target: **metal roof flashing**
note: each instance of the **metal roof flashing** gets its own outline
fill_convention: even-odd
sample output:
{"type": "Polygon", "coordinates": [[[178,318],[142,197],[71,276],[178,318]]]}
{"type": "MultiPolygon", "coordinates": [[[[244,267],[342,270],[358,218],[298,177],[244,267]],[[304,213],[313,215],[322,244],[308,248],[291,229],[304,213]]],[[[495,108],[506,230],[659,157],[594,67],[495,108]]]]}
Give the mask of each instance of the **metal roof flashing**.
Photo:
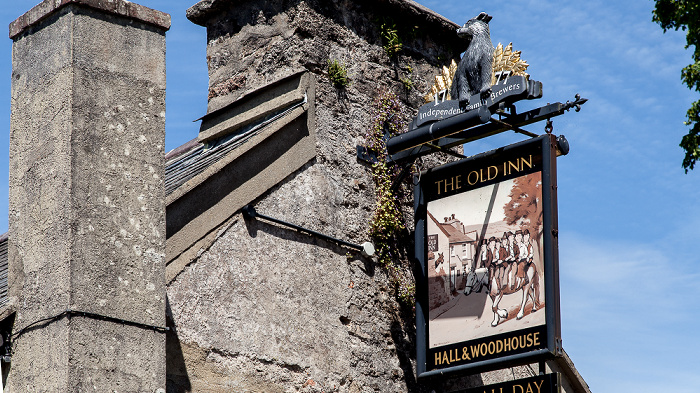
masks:
{"type": "Polygon", "coordinates": [[[236,131],[287,106],[304,101],[311,86],[311,77],[309,72],[305,70],[298,70],[287,76],[272,82],[260,88],[250,91],[228,103],[220,104],[198,120],[202,121],[198,138],[198,142],[207,142],[219,138],[236,131]]]}
{"type": "Polygon", "coordinates": [[[165,178],[167,215],[167,258],[169,271],[172,262],[188,249],[192,242],[202,238],[232,215],[305,165],[316,156],[315,76],[308,72],[298,72],[254,91],[204,116],[199,137],[168,153],[165,178]]]}
{"type": "Polygon", "coordinates": [[[215,173],[220,165],[226,165],[219,160],[228,161],[223,159],[236,149],[235,157],[253,148],[261,138],[266,138],[291,121],[304,113],[310,112],[310,122],[314,121],[313,101],[314,97],[314,78],[307,72],[298,72],[247,94],[225,106],[202,117],[199,137],[175,149],[167,157],[165,183],[167,199],[165,204],[170,204],[215,173]]]}

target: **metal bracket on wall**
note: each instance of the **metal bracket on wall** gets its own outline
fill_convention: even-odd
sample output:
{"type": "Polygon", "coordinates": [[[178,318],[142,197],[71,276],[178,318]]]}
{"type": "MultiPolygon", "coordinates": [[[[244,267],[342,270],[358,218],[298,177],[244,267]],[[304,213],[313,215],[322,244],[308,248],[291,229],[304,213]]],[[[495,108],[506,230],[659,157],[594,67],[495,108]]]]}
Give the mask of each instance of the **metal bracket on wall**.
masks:
{"type": "Polygon", "coordinates": [[[317,237],[321,238],[358,251],[365,257],[372,257],[375,253],[374,245],[370,242],[366,242],[361,245],[356,244],[332,237],[307,228],[302,227],[295,224],[290,223],[271,217],[258,213],[253,206],[247,205],[243,207],[242,212],[247,219],[262,219],[276,223],[280,225],[286,226],[311,235],[317,237]]]}
{"type": "MultiPolygon", "coordinates": [[[[442,152],[461,158],[465,157],[448,149],[509,130],[531,137],[536,137],[540,135],[523,129],[520,127],[542,121],[549,121],[554,117],[562,115],[573,108],[577,113],[588,100],[576,93],[574,102],[569,101],[562,103],[558,102],[521,113],[517,113],[514,104],[508,106],[510,113],[504,112],[505,106],[493,113],[503,118],[496,119],[492,116],[485,120],[485,124],[472,125],[466,124],[463,130],[437,139],[422,143],[415,147],[389,154],[387,161],[398,164],[412,162],[419,157],[438,152],[442,152]]],[[[357,146],[357,160],[374,165],[377,161],[377,154],[362,146],[357,146]]]]}
{"type": "MultiPolygon", "coordinates": [[[[451,151],[450,148],[510,130],[534,138],[540,135],[522,129],[521,126],[527,125],[546,120],[551,128],[551,118],[561,115],[573,108],[577,113],[588,100],[576,93],[575,101],[563,103],[558,102],[518,114],[514,104],[502,105],[495,114],[506,119],[498,119],[491,117],[483,124],[466,128],[460,132],[428,142],[423,143],[413,148],[397,152],[388,156],[388,162],[400,165],[402,169],[391,185],[391,189],[394,193],[399,185],[408,174],[412,163],[418,158],[436,152],[442,152],[460,158],[465,158],[464,155],[451,151]],[[507,107],[510,113],[503,111],[507,107]]],[[[357,156],[358,160],[371,164],[377,163],[377,154],[362,146],[357,146],[357,156]]],[[[557,139],[560,156],[568,154],[569,148],[568,142],[564,136],[559,136],[557,139]]]]}
{"type": "MultiPolygon", "coordinates": [[[[482,124],[467,126],[461,131],[419,145],[405,150],[399,151],[389,155],[388,161],[396,163],[411,162],[417,158],[439,151],[436,147],[447,149],[510,130],[532,137],[540,136],[523,129],[521,127],[538,122],[549,120],[554,117],[562,115],[573,108],[577,113],[588,100],[576,94],[575,100],[564,103],[558,102],[520,113],[516,113],[514,105],[510,105],[511,113],[507,114],[502,111],[496,111],[495,114],[506,118],[500,119],[490,117],[482,124]]],[[[452,128],[462,128],[456,126],[452,128]]]]}

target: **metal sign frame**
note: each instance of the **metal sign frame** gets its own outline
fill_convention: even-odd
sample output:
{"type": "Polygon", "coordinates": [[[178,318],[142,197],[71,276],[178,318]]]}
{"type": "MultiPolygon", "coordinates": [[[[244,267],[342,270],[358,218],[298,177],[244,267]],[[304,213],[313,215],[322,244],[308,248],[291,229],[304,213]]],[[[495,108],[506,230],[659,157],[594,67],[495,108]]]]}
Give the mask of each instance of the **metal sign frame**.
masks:
{"type": "Polygon", "coordinates": [[[471,374],[544,360],[562,354],[559,296],[556,157],[567,152],[569,146],[559,146],[563,138],[558,139],[553,135],[547,134],[422,172],[414,189],[415,227],[415,257],[419,264],[416,280],[417,284],[416,303],[417,361],[416,371],[418,379],[426,379],[449,374],[471,374]],[[481,175],[481,179],[468,175],[491,166],[501,165],[506,168],[505,162],[522,154],[534,154],[534,167],[529,173],[541,171],[542,191],[542,256],[544,268],[545,324],[534,328],[517,330],[437,347],[429,348],[429,309],[427,228],[428,222],[428,203],[490,185],[517,178],[524,173],[504,173],[500,176],[481,175]],[[510,336],[527,334],[538,339],[535,345],[519,350],[494,350],[499,343],[508,342],[510,336]],[[487,349],[472,359],[468,354],[475,346],[487,349]],[[443,192],[437,191],[436,187],[444,187],[443,192]],[[453,179],[449,187],[446,179],[453,179]]]}
{"type": "Polygon", "coordinates": [[[544,393],[561,393],[562,389],[561,378],[561,374],[557,373],[545,374],[537,376],[488,385],[452,392],[455,393],[483,393],[487,392],[500,393],[529,393],[533,392],[544,393]]]}

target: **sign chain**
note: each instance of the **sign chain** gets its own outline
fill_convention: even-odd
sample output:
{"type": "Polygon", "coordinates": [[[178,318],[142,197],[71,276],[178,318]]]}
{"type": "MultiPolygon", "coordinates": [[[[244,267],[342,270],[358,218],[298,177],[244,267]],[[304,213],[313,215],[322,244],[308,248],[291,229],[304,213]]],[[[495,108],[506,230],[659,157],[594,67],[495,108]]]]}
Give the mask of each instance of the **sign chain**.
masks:
{"type": "Polygon", "coordinates": [[[544,129],[547,134],[551,134],[553,131],[553,123],[551,119],[547,119],[547,122],[544,129]]]}

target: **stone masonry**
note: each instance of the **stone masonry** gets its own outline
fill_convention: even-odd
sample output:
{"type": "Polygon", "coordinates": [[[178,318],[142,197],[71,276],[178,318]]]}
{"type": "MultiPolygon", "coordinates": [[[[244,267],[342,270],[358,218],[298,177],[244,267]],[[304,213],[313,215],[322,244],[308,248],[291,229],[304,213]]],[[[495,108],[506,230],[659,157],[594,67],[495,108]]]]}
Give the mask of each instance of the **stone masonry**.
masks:
{"type": "Polygon", "coordinates": [[[164,279],[165,225],[164,193],[165,33],[170,23],[170,16],[126,1],[70,0],[56,1],[46,0],[10,25],[13,48],[9,231],[10,300],[16,309],[12,363],[6,389],[10,392],[77,392],[94,391],[165,392],[165,332],[165,284],[164,279]]]}
{"type": "MultiPolygon", "coordinates": [[[[248,202],[260,213],[358,244],[369,240],[369,225],[375,209],[375,188],[371,166],[356,159],[356,146],[364,144],[372,119],[374,98],[389,91],[397,95],[410,116],[414,114],[441,67],[459,56],[466,44],[454,34],[459,26],[410,0],[202,0],[187,10],[188,19],[207,28],[208,106],[198,138],[164,156],[165,76],[165,31],[169,28],[170,16],[124,0],[46,0],[9,26],[13,45],[9,244],[10,298],[2,313],[16,310],[12,359],[5,392],[203,392],[298,393],[447,392],[536,374],[536,364],[437,382],[416,381],[415,315],[410,301],[399,301],[399,292],[411,286],[413,209],[410,178],[403,187],[404,240],[394,251],[392,269],[347,247],[260,219],[245,217],[240,210],[248,202]],[[329,78],[326,64],[334,59],[347,67],[350,85],[339,89],[329,78]],[[390,56],[384,48],[390,36],[401,40],[401,51],[390,56]],[[409,278],[398,285],[395,276],[409,278]]],[[[581,379],[566,362],[547,362],[547,371],[567,371],[563,392],[589,392],[568,381],[581,379]]],[[[417,170],[432,167],[453,158],[437,154],[417,162],[417,170]]]]}
{"type": "MultiPolygon", "coordinates": [[[[227,215],[224,223],[201,239],[193,239],[190,251],[166,256],[169,261],[190,255],[168,282],[168,317],[172,332],[168,337],[168,392],[341,392],[346,393],[451,391],[536,374],[536,364],[429,384],[416,382],[414,313],[410,306],[397,301],[397,288],[388,269],[341,246],[261,220],[246,219],[239,211],[227,215]]],[[[455,36],[459,26],[410,0],[271,0],[202,0],[187,11],[188,19],[207,28],[207,58],[209,69],[209,114],[219,114],[276,82],[305,71],[315,80],[315,94],[308,117],[316,139],[316,156],[271,189],[264,189],[252,202],[258,212],[358,244],[368,240],[368,227],[375,207],[374,186],[370,167],[357,160],[355,147],[364,143],[371,121],[373,99],[387,91],[395,93],[413,114],[442,66],[457,58],[466,45],[455,36]],[[351,82],[346,88],[335,88],[327,73],[328,60],[337,60],[346,66],[351,82]],[[395,31],[402,42],[402,50],[391,58],[385,50],[387,28],[395,31]]],[[[409,239],[395,255],[400,271],[411,277],[409,257],[412,247],[409,239]]],[[[199,141],[210,142],[212,128],[221,129],[205,119],[199,141]]],[[[408,200],[402,211],[408,228],[413,228],[412,203],[408,200]]],[[[438,155],[418,163],[425,169],[449,158],[438,155]]],[[[565,380],[564,392],[585,391],[574,389],[565,380]]],[[[547,363],[547,370],[562,370],[555,363],[547,363]]]]}
{"type": "MultiPolygon", "coordinates": [[[[401,307],[386,269],[348,249],[262,221],[248,220],[236,213],[216,231],[216,239],[198,251],[199,256],[168,284],[168,300],[175,336],[169,336],[168,390],[175,392],[197,391],[218,392],[423,392],[413,376],[415,353],[412,309],[401,307]]],[[[458,26],[409,1],[342,2],[338,1],[202,1],[188,10],[188,18],[207,27],[210,81],[209,112],[220,110],[244,95],[301,70],[308,71],[316,81],[316,157],[253,203],[259,212],[356,243],[368,241],[368,227],[376,204],[370,167],[357,161],[355,147],[362,142],[370,124],[373,99],[386,90],[396,93],[410,110],[417,108],[443,61],[460,56],[454,32],[458,26]],[[396,25],[404,46],[396,58],[390,58],[382,47],[380,24],[396,25]],[[335,89],[326,72],[327,61],[335,58],[346,65],[352,82],[346,89],[335,89]],[[412,81],[410,90],[402,79],[412,81]]],[[[412,205],[408,202],[404,213],[409,229],[412,224],[412,205]]],[[[411,271],[404,258],[404,270],[411,271]]]]}

